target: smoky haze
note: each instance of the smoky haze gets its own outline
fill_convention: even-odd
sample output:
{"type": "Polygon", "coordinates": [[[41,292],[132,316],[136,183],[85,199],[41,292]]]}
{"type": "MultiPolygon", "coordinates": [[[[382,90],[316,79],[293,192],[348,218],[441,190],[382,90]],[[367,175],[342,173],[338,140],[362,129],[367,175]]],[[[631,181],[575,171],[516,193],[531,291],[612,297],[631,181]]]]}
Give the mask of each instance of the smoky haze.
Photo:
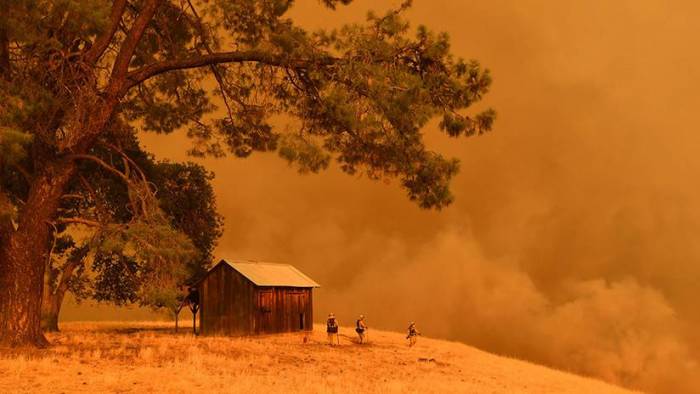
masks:
{"type": "MultiPolygon", "coordinates": [[[[387,185],[341,174],[336,167],[317,175],[301,176],[273,154],[259,154],[247,159],[208,159],[199,161],[215,172],[218,206],[226,218],[225,233],[216,252],[219,257],[246,258],[293,263],[323,285],[316,297],[316,319],[332,311],[349,326],[360,312],[366,315],[370,326],[403,330],[410,319],[427,335],[462,341],[484,349],[598,377],[621,384],[657,392],[698,392],[700,342],[697,298],[700,294],[700,189],[696,183],[700,169],[696,115],[700,82],[700,35],[694,20],[700,10],[696,2],[634,1],[485,1],[417,0],[408,15],[412,22],[450,33],[455,55],[477,59],[492,71],[495,85],[484,101],[499,113],[494,132],[483,137],[453,140],[439,134],[435,123],[424,131],[431,148],[461,160],[461,171],[453,182],[454,204],[441,212],[423,211],[410,202],[396,184],[387,185]]],[[[316,0],[298,1],[291,16],[308,28],[331,27],[362,20],[367,10],[384,11],[398,1],[356,1],[334,13],[323,9],[316,0]]],[[[185,160],[183,134],[167,136],[143,135],[143,143],[160,158],[185,160]]]]}

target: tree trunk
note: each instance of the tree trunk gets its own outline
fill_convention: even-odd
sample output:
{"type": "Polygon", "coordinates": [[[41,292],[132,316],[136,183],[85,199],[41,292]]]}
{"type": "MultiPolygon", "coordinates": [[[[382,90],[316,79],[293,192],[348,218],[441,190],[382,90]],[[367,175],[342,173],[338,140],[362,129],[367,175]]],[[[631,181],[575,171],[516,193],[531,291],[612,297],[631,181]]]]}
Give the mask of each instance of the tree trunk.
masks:
{"type": "Polygon", "coordinates": [[[0,288],[2,292],[0,299],[0,345],[9,346],[44,346],[48,344],[41,330],[41,308],[45,263],[48,257],[50,232],[48,222],[54,219],[64,188],[74,174],[75,166],[70,160],[46,164],[43,171],[37,174],[31,185],[27,200],[22,208],[17,229],[3,239],[0,245],[0,288]]]}
{"type": "MultiPolygon", "coordinates": [[[[78,251],[72,254],[61,269],[60,278],[52,278],[50,272],[45,272],[42,302],[42,312],[41,321],[43,332],[54,332],[59,331],[58,326],[58,321],[62,302],[69,287],[69,282],[74,276],[75,270],[84,263],[84,259],[88,256],[89,248],[86,246],[82,246],[78,251]]],[[[48,263],[47,270],[51,267],[48,263]]]]}
{"type": "Polygon", "coordinates": [[[41,322],[42,328],[44,332],[58,332],[58,320],[63,297],[65,293],[53,293],[43,297],[41,322]]]}

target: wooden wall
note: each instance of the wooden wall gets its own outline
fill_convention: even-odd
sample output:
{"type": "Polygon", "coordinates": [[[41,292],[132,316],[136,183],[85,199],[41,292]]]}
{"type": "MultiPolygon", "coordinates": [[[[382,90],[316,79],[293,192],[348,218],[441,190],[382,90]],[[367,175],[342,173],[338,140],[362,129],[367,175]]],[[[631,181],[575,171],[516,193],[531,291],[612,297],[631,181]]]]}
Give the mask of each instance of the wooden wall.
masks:
{"type": "Polygon", "coordinates": [[[313,317],[312,288],[271,287],[257,287],[246,278],[230,267],[224,264],[218,264],[199,284],[200,306],[200,334],[205,335],[242,335],[276,333],[313,330],[313,317]]]}
{"type": "Polygon", "coordinates": [[[254,285],[247,279],[231,268],[223,264],[219,264],[199,284],[200,304],[200,332],[204,335],[243,335],[253,332],[254,327],[255,291],[254,285]]]}
{"type": "Polygon", "coordinates": [[[272,287],[270,288],[256,288],[257,296],[255,326],[255,334],[299,331],[312,330],[313,325],[312,288],[302,288],[272,287]]]}

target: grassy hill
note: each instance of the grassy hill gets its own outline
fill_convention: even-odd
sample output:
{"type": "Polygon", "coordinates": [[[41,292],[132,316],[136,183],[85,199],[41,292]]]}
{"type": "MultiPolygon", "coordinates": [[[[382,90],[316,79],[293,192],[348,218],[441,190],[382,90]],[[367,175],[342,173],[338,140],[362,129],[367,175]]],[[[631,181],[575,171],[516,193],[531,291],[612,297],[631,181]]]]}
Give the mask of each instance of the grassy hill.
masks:
{"type": "Polygon", "coordinates": [[[61,333],[49,335],[53,347],[43,350],[23,351],[0,349],[0,391],[41,393],[100,392],[129,393],[157,392],[306,393],[344,393],[348,392],[377,393],[455,393],[629,393],[629,391],[595,380],[484,352],[463,344],[420,337],[416,347],[407,348],[403,334],[370,330],[368,344],[357,345],[351,328],[341,329],[340,346],[329,347],[325,342],[323,327],[317,326],[313,334],[304,341],[303,335],[295,334],[243,338],[193,337],[186,328],[174,335],[171,323],[63,323],[61,333]]]}

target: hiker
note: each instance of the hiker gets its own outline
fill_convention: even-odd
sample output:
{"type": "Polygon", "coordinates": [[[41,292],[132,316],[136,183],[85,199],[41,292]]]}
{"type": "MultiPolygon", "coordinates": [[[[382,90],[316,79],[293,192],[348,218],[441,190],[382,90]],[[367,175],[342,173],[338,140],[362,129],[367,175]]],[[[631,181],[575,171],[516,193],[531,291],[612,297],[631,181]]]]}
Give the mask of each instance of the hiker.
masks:
{"type": "Polygon", "coordinates": [[[418,335],[422,335],[417,330],[415,324],[415,322],[410,322],[409,324],[407,337],[405,338],[409,340],[409,347],[412,347],[416,343],[418,335]]]}
{"type": "Polygon", "coordinates": [[[327,332],[329,344],[332,346],[333,344],[333,337],[335,336],[337,340],[337,341],[339,345],[338,323],[333,313],[328,314],[327,325],[327,332]]]}
{"type": "Polygon", "coordinates": [[[368,328],[364,320],[364,315],[360,315],[358,320],[356,322],[356,327],[355,331],[356,331],[359,337],[359,342],[360,344],[364,343],[365,339],[365,332],[368,328]]]}

